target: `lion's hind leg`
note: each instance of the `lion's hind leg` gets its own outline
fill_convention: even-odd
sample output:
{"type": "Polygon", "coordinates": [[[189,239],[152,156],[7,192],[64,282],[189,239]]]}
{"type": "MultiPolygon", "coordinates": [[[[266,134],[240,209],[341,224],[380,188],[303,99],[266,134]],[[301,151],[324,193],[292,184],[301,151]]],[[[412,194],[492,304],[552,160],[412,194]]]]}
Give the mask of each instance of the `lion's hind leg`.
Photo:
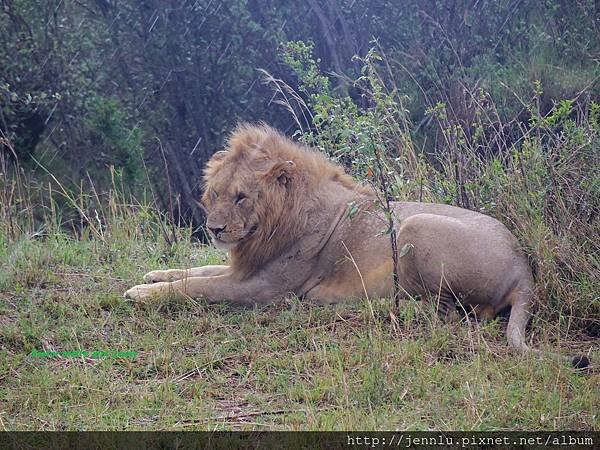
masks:
{"type": "Polygon", "coordinates": [[[229,272],[229,266],[223,265],[208,265],[205,266],[187,269],[180,269],[158,270],[147,273],[143,278],[146,283],[167,282],[171,282],[190,277],[206,277],[223,275],[229,272]]]}
{"type": "Polygon", "coordinates": [[[457,305],[455,299],[451,295],[443,293],[439,293],[434,300],[434,306],[438,317],[445,323],[450,324],[459,322],[461,317],[457,310],[457,305]]]}

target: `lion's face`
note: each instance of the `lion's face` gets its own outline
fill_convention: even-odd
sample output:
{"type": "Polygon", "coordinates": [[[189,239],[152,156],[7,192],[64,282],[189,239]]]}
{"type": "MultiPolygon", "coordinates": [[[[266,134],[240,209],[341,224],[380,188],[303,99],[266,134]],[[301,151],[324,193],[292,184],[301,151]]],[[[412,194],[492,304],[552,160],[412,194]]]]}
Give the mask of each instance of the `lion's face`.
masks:
{"type": "Polygon", "coordinates": [[[251,186],[244,185],[232,179],[230,184],[225,185],[218,183],[208,188],[204,193],[202,201],[206,214],[206,227],[216,247],[227,250],[231,249],[246,239],[250,238],[256,231],[259,225],[259,219],[256,213],[256,205],[258,198],[256,189],[251,186]]]}
{"type": "Polygon", "coordinates": [[[243,244],[253,245],[268,244],[279,227],[281,218],[289,201],[288,196],[295,172],[295,162],[272,157],[261,146],[238,143],[232,140],[227,151],[221,151],[214,154],[204,169],[204,191],[201,204],[206,216],[206,227],[216,247],[227,250],[236,250],[249,247],[243,244]]]}
{"type": "Polygon", "coordinates": [[[258,235],[263,238],[271,233],[275,216],[280,214],[285,200],[286,188],[289,177],[289,171],[295,165],[290,161],[275,163],[262,160],[231,160],[227,158],[227,152],[217,152],[209,162],[205,177],[205,187],[201,203],[206,215],[206,227],[216,247],[221,249],[230,250],[258,235]]]}

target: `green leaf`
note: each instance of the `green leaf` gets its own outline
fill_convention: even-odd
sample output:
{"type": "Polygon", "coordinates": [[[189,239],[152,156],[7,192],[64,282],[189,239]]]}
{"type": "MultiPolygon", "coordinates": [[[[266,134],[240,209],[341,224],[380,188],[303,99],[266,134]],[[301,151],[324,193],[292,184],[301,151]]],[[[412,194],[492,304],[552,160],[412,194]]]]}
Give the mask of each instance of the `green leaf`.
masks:
{"type": "Polygon", "coordinates": [[[358,213],[359,209],[356,204],[355,202],[349,202],[348,205],[348,218],[351,219],[358,213]]]}
{"type": "Polygon", "coordinates": [[[414,247],[415,246],[411,243],[408,243],[404,245],[400,251],[398,256],[401,258],[407,255],[414,247]]]}

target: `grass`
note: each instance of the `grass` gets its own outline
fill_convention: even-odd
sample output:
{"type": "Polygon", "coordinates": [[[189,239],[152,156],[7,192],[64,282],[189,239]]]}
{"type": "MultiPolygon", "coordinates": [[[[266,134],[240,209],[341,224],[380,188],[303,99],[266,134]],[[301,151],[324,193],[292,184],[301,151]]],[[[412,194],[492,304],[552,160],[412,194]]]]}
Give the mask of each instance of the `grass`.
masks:
{"type": "MultiPolygon", "coordinates": [[[[600,429],[600,374],[580,375],[552,360],[518,356],[507,349],[502,322],[443,325],[424,303],[405,302],[398,313],[387,299],[324,307],[293,300],[248,310],[225,304],[208,305],[198,301],[165,301],[154,304],[134,304],[121,295],[149,269],[220,263],[224,256],[209,248],[181,241],[170,248],[157,236],[128,233],[125,227],[138,225],[133,220],[112,228],[111,239],[74,238],[59,232],[14,240],[0,239],[0,428],[8,430],[43,430],[254,429],[260,430],[433,429],[505,430],[600,429]],[[136,351],[136,358],[31,357],[33,351],[136,351]]],[[[533,327],[536,346],[568,354],[593,348],[592,361],[600,358],[597,342],[581,336],[560,339],[552,324],[537,320],[533,327]]]]}
{"type": "Polygon", "coordinates": [[[0,158],[0,317],[0,430],[144,430],[148,429],[367,430],[600,430],[600,340],[600,103],[560,102],[545,116],[538,111],[542,89],[538,82],[533,100],[524,106],[530,114],[527,124],[516,119],[502,125],[493,100],[482,90],[467,93],[474,104],[474,123],[465,123],[443,104],[427,105],[440,152],[437,156],[416,145],[401,96],[378,75],[375,63],[367,61],[367,93],[373,105],[365,108],[321,91],[309,95],[317,133],[304,132],[302,138],[368,178],[379,170],[395,198],[446,203],[467,207],[498,218],[514,233],[532,265],[537,285],[533,306],[535,314],[529,335],[534,347],[566,355],[587,354],[597,367],[588,373],[578,373],[548,357],[520,356],[508,350],[504,334],[505,322],[442,324],[426,302],[405,301],[397,312],[388,298],[323,307],[294,299],[268,306],[245,309],[225,304],[208,305],[198,300],[131,303],[121,294],[153,269],[197,266],[224,262],[224,256],[191,240],[191,231],[163,218],[158,211],[124,195],[114,169],[105,176],[113,181],[108,192],[82,180],[79,186],[65,186],[41,165],[46,179],[36,173],[33,178],[0,158]],[[33,357],[31,351],[135,351],[135,358],[33,357]],[[378,154],[384,154],[382,167],[373,166],[378,154]]]}

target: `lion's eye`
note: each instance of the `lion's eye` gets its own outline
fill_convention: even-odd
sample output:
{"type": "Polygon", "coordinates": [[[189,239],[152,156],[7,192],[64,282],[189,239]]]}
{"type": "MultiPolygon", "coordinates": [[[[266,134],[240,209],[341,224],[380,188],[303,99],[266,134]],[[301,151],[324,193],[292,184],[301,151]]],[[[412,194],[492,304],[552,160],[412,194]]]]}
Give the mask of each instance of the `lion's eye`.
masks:
{"type": "Polygon", "coordinates": [[[216,191],[215,190],[211,190],[210,193],[211,198],[213,201],[217,199],[218,197],[218,195],[216,191]]]}
{"type": "Polygon", "coordinates": [[[235,204],[238,205],[242,203],[246,198],[246,195],[243,193],[238,193],[234,201],[235,204]]]}

